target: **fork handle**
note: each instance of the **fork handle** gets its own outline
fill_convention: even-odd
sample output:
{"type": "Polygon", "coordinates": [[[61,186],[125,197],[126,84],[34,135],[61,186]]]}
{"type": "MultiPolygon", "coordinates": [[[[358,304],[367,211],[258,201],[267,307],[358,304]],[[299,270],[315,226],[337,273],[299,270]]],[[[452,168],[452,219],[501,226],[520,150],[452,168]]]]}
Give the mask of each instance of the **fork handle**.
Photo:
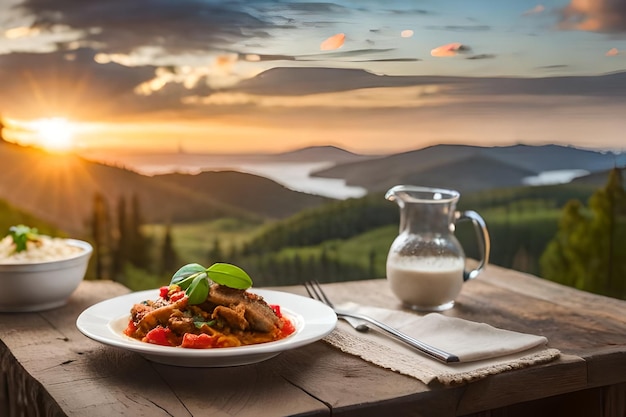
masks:
{"type": "Polygon", "coordinates": [[[350,313],[339,311],[335,312],[339,316],[349,317],[366,321],[382,330],[387,334],[407,344],[425,354],[442,362],[449,363],[460,362],[458,356],[447,352],[420,341],[410,336],[371,317],[356,313],[350,313]]]}

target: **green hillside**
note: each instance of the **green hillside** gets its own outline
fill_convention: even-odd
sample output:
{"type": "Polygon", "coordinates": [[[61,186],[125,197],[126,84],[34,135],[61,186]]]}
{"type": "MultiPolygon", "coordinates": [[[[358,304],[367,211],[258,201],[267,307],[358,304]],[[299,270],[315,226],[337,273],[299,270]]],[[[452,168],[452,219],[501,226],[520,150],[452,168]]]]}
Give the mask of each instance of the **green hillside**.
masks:
{"type": "Polygon", "coordinates": [[[167,223],[199,222],[228,217],[255,220],[267,218],[285,218],[301,210],[325,203],[328,199],[290,190],[272,181],[254,175],[239,173],[206,172],[199,175],[175,174],[151,177],[117,166],[111,166],[87,160],[72,154],[50,154],[41,150],[5,143],[0,146],[0,164],[2,171],[0,178],[0,198],[73,235],[80,235],[88,233],[87,225],[92,217],[96,196],[101,196],[112,212],[121,199],[131,200],[136,197],[142,209],[142,215],[147,223],[167,223]]]}
{"type": "Polygon", "coordinates": [[[192,191],[197,194],[205,195],[234,207],[238,207],[266,218],[280,219],[291,216],[304,209],[321,205],[332,200],[323,197],[293,191],[267,178],[235,171],[221,171],[211,172],[207,171],[196,174],[166,174],[154,176],[155,180],[163,183],[174,184],[192,191]]]}
{"type": "Polygon", "coordinates": [[[37,228],[40,233],[51,236],[62,237],[68,237],[67,233],[27,212],[16,207],[1,199],[0,200],[0,239],[7,235],[11,226],[22,224],[37,228]]]}
{"type": "MultiPolygon", "coordinates": [[[[237,263],[249,271],[259,285],[283,285],[297,283],[309,278],[317,278],[324,281],[336,281],[384,277],[387,252],[392,241],[398,233],[399,210],[396,204],[386,201],[381,194],[371,194],[363,198],[332,202],[316,208],[303,211],[287,219],[256,224],[229,221],[229,231],[222,230],[215,222],[193,225],[174,225],[175,244],[183,258],[188,261],[215,262],[221,261],[237,263]],[[220,259],[210,259],[211,252],[219,254],[220,259]]],[[[486,220],[491,238],[492,247],[490,263],[535,274],[539,273],[539,259],[549,240],[556,234],[561,208],[571,199],[587,200],[593,190],[588,187],[561,185],[540,187],[523,187],[488,191],[461,196],[460,210],[474,209],[480,212],[486,220]]],[[[458,224],[457,234],[469,257],[478,258],[474,233],[470,222],[458,224]]]]}

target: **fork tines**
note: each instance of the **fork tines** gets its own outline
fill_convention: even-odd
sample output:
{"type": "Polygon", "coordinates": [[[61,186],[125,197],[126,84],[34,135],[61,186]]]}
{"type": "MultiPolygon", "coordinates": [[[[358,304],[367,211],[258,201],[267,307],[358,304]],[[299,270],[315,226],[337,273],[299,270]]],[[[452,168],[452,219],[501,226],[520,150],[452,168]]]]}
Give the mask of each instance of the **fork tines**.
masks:
{"type": "Polygon", "coordinates": [[[333,305],[322,289],[320,283],[316,280],[312,280],[304,282],[304,286],[306,290],[310,297],[318,300],[324,303],[333,308],[333,305]]]}

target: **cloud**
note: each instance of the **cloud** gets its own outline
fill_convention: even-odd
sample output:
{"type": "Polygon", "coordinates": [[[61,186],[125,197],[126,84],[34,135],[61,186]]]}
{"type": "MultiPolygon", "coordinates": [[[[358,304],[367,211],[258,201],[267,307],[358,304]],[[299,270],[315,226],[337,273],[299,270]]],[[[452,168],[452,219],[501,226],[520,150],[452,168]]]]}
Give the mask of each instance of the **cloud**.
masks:
{"type": "Polygon", "coordinates": [[[274,55],[264,54],[242,54],[241,58],[249,62],[275,61],[292,61],[296,59],[294,56],[288,55],[272,54],[274,55]]]}
{"type": "Polygon", "coordinates": [[[349,62],[357,62],[355,63],[362,62],[418,62],[423,60],[416,58],[382,58],[380,59],[371,59],[365,60],[367,59],[353,60],[349,62]]]}
{"type": "Polygon", "coordinates": [[[256,95],[238,92],[217,92],[204,97],[196,96],[191,96],[184,99],[185,104],[212,106],[231,106],[252,105],[264,108],[315,108],[333,109],[337,108],[356,109],[375,109],[420,107],[427,104],[431,105],[439,101],[438,96],[444,87],[435,84],[431,85],[421,85],[401,88],[389,87],[369,88],[335,92],[313,94],[298,96],[276,96],[256,95]]]}
{"type": "Polygon", "coordinates": [[[60,51],[45,54],[37,53],[16,53],[0,55],[0,80],[11,80],[3,84],[3,92],[0,96],[0,107],[15,114],[32,112],[48,118],[51,112],[79,115],[86,117],[92,112],[102,111],[104,115],[116,110],[114,106],[121,103],[122,98],[132,95],[135,86],[153,77],[155,69],[147,66],[129,68],[116,63],[98,64],[94,59],[96,52],[88,49],[81,49],[70,52],[60,51]]]}
{"type": "Polygon", "coordinates": [[[381,54],[388,53],[394,50],[389,48],[385,49],[380,49],[368,48],[370,49],[365,49],[342,51],[327,53],[310,54],[306,55],[301,55],[294,57],[298,60],[324,60],[328,58],[341,58],[360,57],[365,55],[374,54],[381,54]]]}
{"type": "Polygon", "coordinates": [[[295,96],[374,88],[406,87],[438,84],[453,84],[462,82],[463,78],[407,76],[379,76],[364,70],[352,69],[324,68],[300,68],[287,67],[283,68],[274,68],[264,72],[253,78],[243,81],[229,90],[253,95],[282,96],[295,96]]]}
{"type": "Polygon", "coordinates": [[[437,47],[431,50],[431,56],[436,57],[452,57],[457,55],[460,53],[464,53],[470,51],[471,49],[469,46],[456,42],[437,47]]]}
{"type": "Polygon", "coordinates": [[[477,55],[468,56],[466,59],[471,60],[493,59],[497,56],[493,54],[479,54],[477,55]]]}
{"type": "Polygon", "coordinates": [[[543,5],[539,4],[533,7],[533,8],[526,11],[521,15],[525,16],[529,16],[539,14],[545,11],[545,7],[543,5]]]}
{"type": "Polygon", "coordinates": [[[560,10],[561,17],[559,24],[559,28],[565,30],[576,30],[606,33],[626,33],[626,1],[620,0],[571,0],[569,4],[560,10]]]}
{"type": "Polygon", "coordinates": [[[427,26],[427,29],[436,30],[448,31],[457,32],[479,32],[490,31],[491,27],[487,25],[447,25],[443,26],[427,26]]]}
{"type": "Polygon", "coordinates": [[[563,69],[568,67],[568,65],[560,64],[556,64],[552,65],[548,65],[537,67],[537,69],[548,70],[559,69],[563,69]]]}
{"type": "Polygon", "coordinates": [[[341,48],[344,44],[346,37],[344,33],[338,33],[324,40],[320,45],[320,50],[324,51],[335,50],[341,48]]]}
{"type": "Polygon", "coordinates": [[[81,1],[71,0],[56,0],[52,2],[33,0],[25,0],[18,8],[25,14],[31,14],[35,18],[31,27],[46,31],[64,27],[83,32],[82,41],[84,45],[98,45],[101,52],[112,53],[129,53],[142,46],[158,46],[161,50],[171,53],[179,53],[212,50],[223,48],[236,41],[250,38],[269,37],[267,31],[277,26],[272,21],[242,10],[232,6],[230,2],[205,2],[193,0],[179,0],[171,2],[158,2],[152,7],[147,2],[119,0],[110,0],[85,4],[81,1]]]}
{"type": "MultiPolygon", "coordinates": [[[[390,48],[368,48],[367,40],[355,38],[356,48],[345,52],[347,33],[334,32],[344,19],[349,19],[351,14],[366,15],[373,12],[365,6],[349,7],[334,2],[284,2],[280,1],[242,2],[187,0],[152,2],[117,0],[56,0],[52,2],[37,0],[25,0],[13,9],[32,24],[19,28],[12,28],[8,35],[47,45],[37,48],[38,52],[58,52],[62,50],[88,49],[97,50],[96,63],[103,64],[115,63],[122,66],[151,68],[153,72],[151,79],[141,81],[130,90],[150,95],[172,84],[177,84],[186,89],[206,84],[212,88],[224,87],[276,65],[273,61],[288,61],[298,66],[294,61],[339,61],[343,63],[374,62],[414,62],[419,61],[408,53],[397,58],[390,58],[390,48]],[[300,54],[292,54],[290,43],[300,44],[303,39],[315,39],[318,27],[332,27],[334,35],[320,45],[323,53],[315,54],[318,49],[314,43],[296,50],[300,54]],[[225,56],[237,56],[221,66],[214,62],[225,56]],[[249,69],[256,63],[256,72],[249,69]],[[172,67],[173,71],[161,70],[172,67]]],[[[381,11],[385,15],[404,16],[405,12],[391,8],[381,11]]],[[[410,10],[405,13],[425,15],[426,11],[410,10]]],[[[9,47],[14,51],[16,42],[9,47]]],[[[398,37],[398,31],[394,31],[394,38],[398,37]]]]}
{"type": "Polygon", "coordinates": [[[22,27],[17,27],[9,29],[5,31],[4,36],[8,39],[16,39],[28,37],[32,37],[36,36],[40,34],[40,30],[35,28],[25,27],[27,26],[20,26],[22,27]]]}
{"type": "Polygon", "coordinates": [[[620,51],[616,48],[611,48],[610,50],[605,53],[605,54],[607,57],[616,56],[620,54],[620,51]]]}

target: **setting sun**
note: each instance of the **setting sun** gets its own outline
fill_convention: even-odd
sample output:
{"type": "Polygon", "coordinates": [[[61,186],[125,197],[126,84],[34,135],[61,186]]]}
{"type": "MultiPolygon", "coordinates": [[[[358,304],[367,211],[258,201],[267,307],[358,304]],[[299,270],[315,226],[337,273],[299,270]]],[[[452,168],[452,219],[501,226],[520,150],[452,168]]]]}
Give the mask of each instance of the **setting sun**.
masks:
{"type": "Polygon", "coordinates": [[[66,119],[56,117],[54,118],[39,119],[31,124],[38,137],[39,145],[47,150],[61,152],[71,150],[73,147],[73,133],[71,125],[66,119]]]}

